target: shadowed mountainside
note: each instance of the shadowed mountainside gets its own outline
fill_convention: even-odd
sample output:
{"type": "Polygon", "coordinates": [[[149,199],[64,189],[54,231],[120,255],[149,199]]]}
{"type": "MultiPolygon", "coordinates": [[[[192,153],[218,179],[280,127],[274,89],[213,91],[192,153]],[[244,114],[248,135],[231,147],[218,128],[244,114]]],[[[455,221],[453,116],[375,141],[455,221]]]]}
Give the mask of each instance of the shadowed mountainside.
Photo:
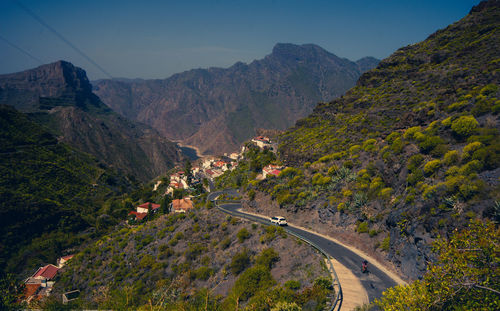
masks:
{"type": "Polygon", "coordinates": [[[45,126],[62,141],[80,150],[91,154],[105,163],[145,181],[164,173],[182,158],[181,153],[175,144],[163,138],[154,130],[147,126],[130,121],[109,109],[92,91],[92,87],[87,79],[85,71],[67,62],[59,61],[54,63],[41,66],[32,70],[0,76],[0,103],[12,106],[18,110],[28,114],[31,119],[45,126]]]}

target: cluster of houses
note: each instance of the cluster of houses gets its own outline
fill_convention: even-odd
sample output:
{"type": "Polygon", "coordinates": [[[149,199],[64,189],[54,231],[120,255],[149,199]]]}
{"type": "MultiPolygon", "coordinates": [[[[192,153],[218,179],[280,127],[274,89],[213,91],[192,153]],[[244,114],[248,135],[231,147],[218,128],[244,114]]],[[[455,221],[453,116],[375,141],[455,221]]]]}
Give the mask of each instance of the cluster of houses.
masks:
{"type": "MultiPolygon", "coordinates": [[[[54,279],[60,269],[64,267],[65,265],[74,255],[67,255],[69,256],[60,257],[57,261],[57,265],[49,264],[44,266],[37,269],[34,274],[26,279],[24,283],[25,285],[25,301],[29,303],[35,300],[39,300],[44,297],[48,297],[52,291],[54,284],[55,284],[54,279]]],[[[76,293],[71,292],[63,294],[63,302],[67,302],[77,297],[76,293]]]]}
{"type": "MultiPolygon", "coordinates": [[[[200,184],[205,179],[211,182],[204,186],[211,192],[210,186],[212,181],[229,170],[234,170],[238,165],[238,161],[242,158],[243,154],[246,150],[246,146],[242,146],[240,153],[236,152],[219,157],[205,157],[195,166],[191,168],[190,174],[186,174],[183,170],[178,170],[170,176],[169,184],[164,195],[173,195],[175,190],[186,190],[187,193],[193,190],[195,185],[200,184]]],[[[147,202],[137,206],[135,211],[130,211],[129,216],[137,221],[141,221],[150,213],[156,213],[159,209],[161,205],[149,202],[147,202]]],[[[193,208],[193,204],[189,196],[184,198],[173,200],[169,208],[173,212],[186,212],[193,208]]],[[[268,137],[262,136],[252,138],[251,143],[262,149],[267,149],[274,152],[276,149],[276,144],[271,141],[268,137]]],[[[262,173],[259,178],[264,179],[270,176],[278,176],[283,168],[282,166],[273,165],[269,165],[263,168],[262,173]]],[[[157,190],[162,181],[158,181],[154,186],[154,190],[157,190]]]]}

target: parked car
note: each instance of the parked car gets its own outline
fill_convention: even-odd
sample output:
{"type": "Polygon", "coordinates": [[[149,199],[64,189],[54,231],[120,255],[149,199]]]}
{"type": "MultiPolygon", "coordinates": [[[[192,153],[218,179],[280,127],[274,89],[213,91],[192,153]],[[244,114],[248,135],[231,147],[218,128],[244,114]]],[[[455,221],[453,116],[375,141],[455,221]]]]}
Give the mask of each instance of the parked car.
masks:
{"type": "Polygon", "coordinates": [[[275,216],[270,218],[271,223],[278,225],[283,226],[287,225],[287,222],[285,218],[280,216],[275,216]]]}

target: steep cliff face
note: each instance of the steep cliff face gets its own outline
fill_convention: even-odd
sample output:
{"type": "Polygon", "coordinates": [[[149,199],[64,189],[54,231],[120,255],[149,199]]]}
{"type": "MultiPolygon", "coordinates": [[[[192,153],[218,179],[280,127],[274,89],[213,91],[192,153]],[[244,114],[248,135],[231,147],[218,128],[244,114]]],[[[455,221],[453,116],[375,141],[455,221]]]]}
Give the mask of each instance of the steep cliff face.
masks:
{"type": "Polygon", "coordinates": [[[340,96],[349,88],[353,86],[361,73],[376,66],[377,60],[372,58],[363,58],[356,63],[336,56],[315,45],[277,44],[270,55],[249,64],[238,63],[226,69],[217,68],[199,69],[184,72],[163,80],[120,81],[114,80],[101,80],[94,83],[95,91],[106,104],[121,114],[152,126],[168,138],[182,141],[187,144],[194,145],[208,153],[219,153],[234,150],[242,142],[255,134],[256,128],[284,129],[292,125],[297,119],[310,113],[317,102],[328,100],[340,96]]]}
{"type": "Polygon", "coordinates": [[[0,76],[0,103],[12,106],[22,112],[29,114],[32,120],[44,125],[57,135],[60,141],[66,142],[80,150],[92,154],[100,160],[126,173],[134,175],[142,180],[147,180],[164,173],[183,157],[175,144],[162,137],[154,130],[147,126],[130,121],[115,113],[101,101],[92,91],[92,87],[87,78],[84,70],[78,68],[67,62],[59,61],[58,62],[41,66],[32,70],[0,76]]]}

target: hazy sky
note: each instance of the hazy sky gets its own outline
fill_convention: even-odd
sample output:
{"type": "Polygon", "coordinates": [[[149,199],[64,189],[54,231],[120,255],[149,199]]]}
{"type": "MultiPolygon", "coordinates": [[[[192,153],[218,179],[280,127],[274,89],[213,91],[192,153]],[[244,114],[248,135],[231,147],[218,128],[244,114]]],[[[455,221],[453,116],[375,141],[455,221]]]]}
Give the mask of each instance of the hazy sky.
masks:
{"type": "MultiPolygon", "coordinates": [[[[107,71],[114,77],[143,78],[165,78],[175,73],[194,68],[227,67],[238,61],[249,62],[269,54],[276,43],[317,44],[338,56],[356,60],[364,56],[385,58],[400,47],[423,40],[432,33],[465,16],[479,0],[358,0],[260,1],[256,0],[200,1],[180,0],[176,1],[122,0],[18,0],[107,71]]],[[[41,63],[8,44],[5,40],[27,52],[45,64],[62,59],[85,69],[91,80],[106,77],[98,68],[76,52],[49,30],[45,28],[12,0],[0,0],[0,74],[14,72],[36,67],[41,63]]]]}

